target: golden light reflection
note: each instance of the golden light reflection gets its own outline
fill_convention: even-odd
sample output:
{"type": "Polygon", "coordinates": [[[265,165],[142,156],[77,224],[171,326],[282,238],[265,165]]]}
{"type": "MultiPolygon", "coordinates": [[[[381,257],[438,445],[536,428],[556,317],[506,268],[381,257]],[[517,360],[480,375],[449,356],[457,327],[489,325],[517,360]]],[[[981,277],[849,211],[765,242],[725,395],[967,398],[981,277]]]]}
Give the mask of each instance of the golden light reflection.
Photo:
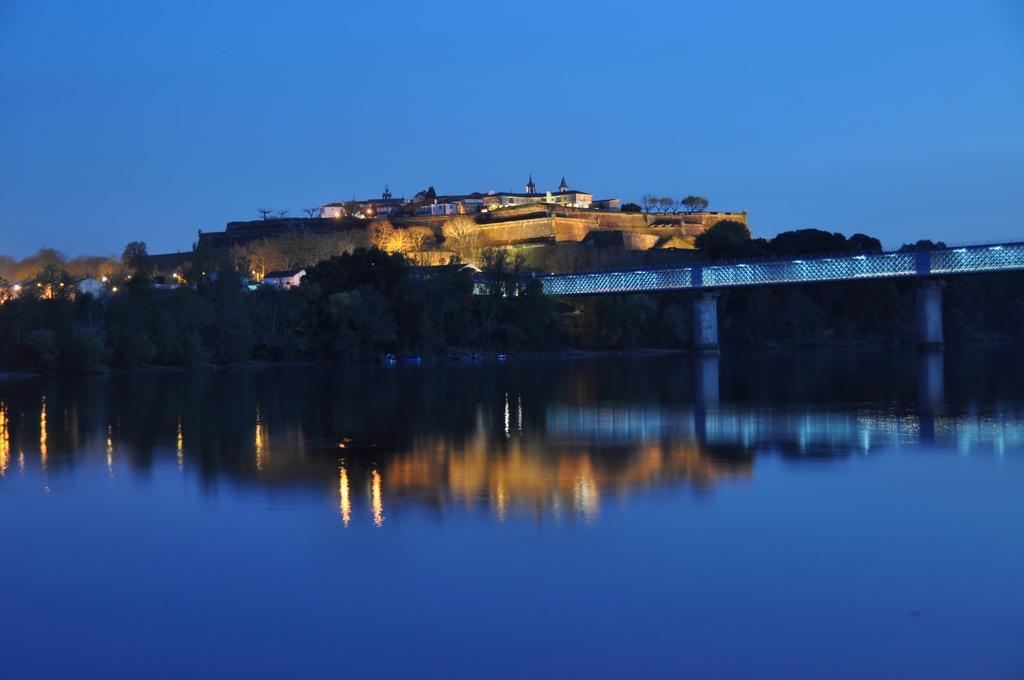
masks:
{"type": "Polygon", "coordinates": [[[499,521],[505,521],[507,517],[507,492],[505,486],[504,479],[500,477],[497,481],[494,493],[496,513],[499,521]]]}
{"type": "Polygon", "coordinates": [[[339,468],[339,510],[345,527],[349,526],[351,518],[351,512],[350,489],[348,475],[344,465],[340,463],[339,468]]]}
{"type": "Polygon", "coordinates": [[[10,450],[9,427],[8,423],[7,408],[3,402],[0,402],[0,476],[6,476],[7,469],[9,464],[10,450]]]}
{"type": "Polygon", "coordinates": [[[517,512],[571,516],[590,522],[598,520],[604,498],[671,482],[686,483],[695,488],[709,488],[719,481],[749,475],[753,468],[749,461],[719,461],[703,454],[699,445],[694,441],[648,442],[635,448],[626,456],[603,455],[596,451],[582,451],[574,445],[562,448],[548,441],[516,436],[506,441],[498,452],[487,437],[476,437],[455,448],[443,441],[418,443],[411,452],[389,459],[383,471],[389,476],[389,490],[404,496],[411,495],[437,503],[457,502],[468,507],[480,501],[488,503],[497,520],[503,521],[517,512]]]}
{"type": "Polygon", "coordinates": [[[108,424],[106,440],[106,459],[108,470],[108,474],[113,475],[113,449],[112,430],[112,426],[108,424]]]}
{"type": "Polygon", "coordinates": [[[183,437],[181,418],[179,417],[177,421],[176,434],[176,448],[178,467],[182,469],[184,460],[183,437]]]}
{"type": "Polygon", "coordinates": [[[262,423],[259,406],[257,406],[256,413],[255,436],[255,450],[257,470],[263,471],[266,455],[267,431],[266,426],[262,423]]]}
{"type": "Polygon", "coordinates": [[[46,399],[44,395],[42,401],[40,415],[40,461],[43,468],[45,469],[47,461],[47,416],[46,399]]]}
{"type": "Polygon", "coordinates": [[[594,476],[590,473],[581,475],[576,478],[574,486],[573,497],[574,508],[578,514],[582,515],[586,520],[591,521],[597,518],[600,502],[600,496],[594,476]]]}
{"type": "Polygon", "coordinates": [[[374,526],[379,527],[383,525],[385,518],[383,512],[382,489],[382,477],[378,470],[373,470],[371,474],[371,508],[374,526]]]}

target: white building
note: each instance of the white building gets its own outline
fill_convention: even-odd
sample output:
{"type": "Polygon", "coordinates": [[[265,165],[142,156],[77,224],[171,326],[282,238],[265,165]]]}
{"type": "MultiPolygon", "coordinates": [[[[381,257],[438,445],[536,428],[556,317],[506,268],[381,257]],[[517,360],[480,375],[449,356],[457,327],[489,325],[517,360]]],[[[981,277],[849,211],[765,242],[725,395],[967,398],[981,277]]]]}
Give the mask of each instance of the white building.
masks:
{"type": "Polygon", "coordinates": [[[589,193],[570,189],[564,177],[561,180],[558,191],[537,192],[535,183],[531,175],[526,185],[524,193],[502,192],[491,192],[482,199],[489,210],[505,207],[535,204],[551,204],[566,207],[589,209],[593,202],[593,195],[589,193]]]}
{"type": "Polygon", "coordinates": [[[102,282],[93,278],[85,278],[78,282],[76,286],[78,292],[84,294],[89,294],[97,297],[106,291],[106,285],[102,282]]]}
{"type": "Polygon", "coordinates": [[[346,211],[343,203],[331,203],[321,206],[319,217],[326,219],[340,219],[346,216],[346,211]]]}
{"type": "Polygon", "coordinates": [[[299,270],[285,270],[268,272],[262,280],[262,284],[272,286],[281,289],[288,289],[299,286],[302,278],[307,274],[304,268],[299,270]]]}

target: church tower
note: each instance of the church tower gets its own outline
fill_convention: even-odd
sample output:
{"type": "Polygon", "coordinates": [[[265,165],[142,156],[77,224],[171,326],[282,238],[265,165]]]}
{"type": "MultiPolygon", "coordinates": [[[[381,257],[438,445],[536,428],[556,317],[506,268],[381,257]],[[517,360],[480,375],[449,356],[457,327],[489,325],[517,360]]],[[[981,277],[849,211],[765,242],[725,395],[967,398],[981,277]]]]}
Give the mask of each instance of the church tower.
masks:
{"type": "Polygon", "coordinates": [[[569,191],[569,187],[564,176],[563,176],[561,180],[561,182],[559,186],[559,192],[565,192],[569,191]]]}
{"type": "Polygon", "coordinates": [[[392,197],[388,184],[386,184],[385,187],[382,197],[383,200],[390,200],[392,197]]]}
{"type": "Polygon", "coordinates": [[[525,188],[525,193],[531,195],[536,193],[536,186],[532,177],[532,173],[531,173],[525,188]]]}

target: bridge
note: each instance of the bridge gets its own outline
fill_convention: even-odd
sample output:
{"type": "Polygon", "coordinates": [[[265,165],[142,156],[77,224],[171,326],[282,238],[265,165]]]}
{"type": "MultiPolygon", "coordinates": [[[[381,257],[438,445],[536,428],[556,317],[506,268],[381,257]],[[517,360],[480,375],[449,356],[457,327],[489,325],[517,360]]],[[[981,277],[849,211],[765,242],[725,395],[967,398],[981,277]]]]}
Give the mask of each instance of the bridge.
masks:
{"type": "Polygon", "coordinates": [[[693,291],[700,293],[693,300],[695,345],[699,349],[716,349],[718,345],[717,291],[728,288],[877,279],[919,279],[922,284],[917,291],[918,339],[923,345],[942,345],[942,299],[940,277],[961,274],[1024,270],[1024,243],[1006,243],[902,252],[890,252],[721,263],[697,263],[682,267],[540,275],[533,277],[540,282],[544,295],[567,296],[675,291],[693,291]]]}

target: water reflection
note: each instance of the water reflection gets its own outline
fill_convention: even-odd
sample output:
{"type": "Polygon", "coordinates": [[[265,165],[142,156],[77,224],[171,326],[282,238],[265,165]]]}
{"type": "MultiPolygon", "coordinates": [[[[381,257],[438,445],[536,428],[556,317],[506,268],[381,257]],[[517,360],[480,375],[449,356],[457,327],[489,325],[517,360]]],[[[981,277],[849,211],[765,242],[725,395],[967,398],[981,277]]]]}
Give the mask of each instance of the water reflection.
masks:
{"type": "Polygon", "coordinates": [[[184,467],[184,440],[180,416],[177,423],[176,436],[176,450],[177,460],[179,468],[184,467]]]}
{"type": "Polygon", "coordinates": [[[10,453],[10,438],[8,430],[8,423],[7,408],[5,403],[0,400],[0,476],[6,476],[9,463],[10,453]]]}
{"type": "Polygon", "coordinates": [[[757,456],[780,455],[799,461],[834,459],[926,444],[966,454],[997,454],[1024,446],[1024,407],[1018,399],[1022,381],[1016,349],[1004,348],[970,356],[837,353],[816,358],[803,355],[665,357],[466,367],[430,366],[389,369],[346,367],[331,371],[282,369],[14,382],[0,385],[0,475],[9,475],[11,451],[19,450],[19,469],[25,466],[23,451],[38,451],[40,469],[49,469],[47,484],[59,491],[60,479],[97,463],[111,475],[119,464],[142,470],[167,464],[196,470],[202,484],[212,486],[228,479],[270,490],[304,485],[336,499],[343,527],[362,514],[376,528],[413,507],[432,513],[484,510],[499,522],[516,513],[597,521],[605,504],[642,489],[685,489],[704,494],[723,482],[754,475],[757,456]],[[60,429],[47,424],[51,413],[65,414],[60,429]],[[38,413],[38,432],[29,426],[32,411],[38,413]]]}
{"type": "Polygon", "coordinates": [[[343,463],[339,467],[339,480],[338,484],[339,498],[339,510],[344,526],[348,527],[351,521],[351,511],[350,488],[348,475],[343,463]]]}
{"type": "Polygon", "coordinates": [[[46,398],[45,396],[42,397],[39,421],[39,451],[41,467],[45,470],[46,466],[48,452],[47,439],[47,421],[46,398]]]}
{"type": "Polygon", "coordinates": [[[371,508],[374,525],[378,527],[382,526],[384,522],[383,505],[383,488],[381,475],[379,471],[375,469],[371,471],[371,508]]]}

